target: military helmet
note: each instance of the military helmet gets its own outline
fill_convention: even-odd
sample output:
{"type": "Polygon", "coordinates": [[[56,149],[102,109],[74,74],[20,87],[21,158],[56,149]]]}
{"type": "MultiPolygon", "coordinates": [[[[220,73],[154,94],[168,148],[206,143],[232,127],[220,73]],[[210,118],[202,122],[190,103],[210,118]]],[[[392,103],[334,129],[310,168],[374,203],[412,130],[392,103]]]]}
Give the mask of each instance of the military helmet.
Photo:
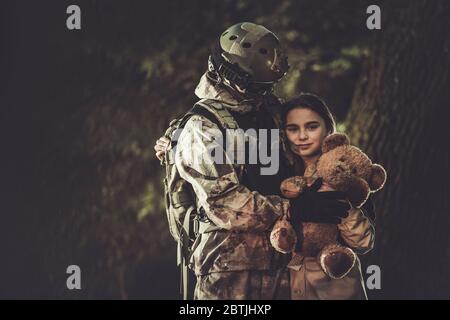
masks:
{"type": "Polygon", "coordinates": [[[212,51],[210,58],[210,70],[213,69],[222,77],[242,88],[251,89],[252,87],[265,86],[271,87],[283,77],[289,68],[287,58],[281,49],[279,41],[275,34],[267,29],[263,26],[248,22],[244,22],[233,25],[223,32],[217,42],[212,51]]]}

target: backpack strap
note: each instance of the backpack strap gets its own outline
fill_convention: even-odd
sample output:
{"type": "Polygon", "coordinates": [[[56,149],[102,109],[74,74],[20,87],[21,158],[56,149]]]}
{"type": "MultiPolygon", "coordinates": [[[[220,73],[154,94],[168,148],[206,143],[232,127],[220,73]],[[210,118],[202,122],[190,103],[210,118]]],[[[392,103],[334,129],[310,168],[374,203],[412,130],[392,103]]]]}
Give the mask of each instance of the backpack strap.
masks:
{"type": "Polygon", "coordinates": [[[219,122],[218,127],[228,129],[238,129],[239,126],[235,119],[231,114],[225,106],[224,108],[223,102],[219,102],[214,100],[208,99],[203,99],[195,104],[201,106],[207,110],[216,117],[217,121],[219,122]]]}
{"type": "MultiPolygon", "coordinates": [[[[226,129],[239,129],[239,125],[233,116],[225,106],[224,108],[224,103],[220,101],[209,99],[202,99],[196,103],[190,111],[185,114],[185,116],[178,120],[176,124],[178,129],[183,129],[189,119],[194,115],[200,115],[206,118],[217,126],[222,133],[222,137],[226,137],[226,129]]],[[[177,142],[172,140],[171,145],[171,149],[168,153],[169,159],[173,164],[174,161],[174,156],[172,151],[177,142]]],[[[239,172],[239,178],[242,178],[245,166],[241,164],[239,172]]],[[[177,134],[179,135],[182,131],[178,131],[177,134]]]]}
{"type": "MultiPolygon", "coordinates": [[[[176,129],[183,129],[190,118],[195,115],[199,115],[206,118],[217,126],[221,131],[224,137],[226,136],[226,129],[238,129],[239,127],[236,121],[229,111],[224,107],[221,103],[214,100],[206,99],[202,99],[193,106],[182,118],[178,120],[178,124],[176,125],[176,129]]],[[[176,145],[177,141],[172,141],[172,147],[176,145]]],[[[174,131],[173,129],[171,133],[174,131]]]]}

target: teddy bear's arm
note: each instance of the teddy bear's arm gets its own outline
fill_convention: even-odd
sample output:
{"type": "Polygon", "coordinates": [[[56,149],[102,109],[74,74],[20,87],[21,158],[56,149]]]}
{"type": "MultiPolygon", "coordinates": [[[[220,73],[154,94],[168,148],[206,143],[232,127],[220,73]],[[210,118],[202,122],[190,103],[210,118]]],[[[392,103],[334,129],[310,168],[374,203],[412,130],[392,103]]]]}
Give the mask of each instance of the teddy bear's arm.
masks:
{"type": "Polygon", "coordinates": [[[280,189],[283,195],[287,198],[296,198],[307,187],[308,183],[308,179],[302,176],[295,176],[285,179],[281,184],[280,189]]]}

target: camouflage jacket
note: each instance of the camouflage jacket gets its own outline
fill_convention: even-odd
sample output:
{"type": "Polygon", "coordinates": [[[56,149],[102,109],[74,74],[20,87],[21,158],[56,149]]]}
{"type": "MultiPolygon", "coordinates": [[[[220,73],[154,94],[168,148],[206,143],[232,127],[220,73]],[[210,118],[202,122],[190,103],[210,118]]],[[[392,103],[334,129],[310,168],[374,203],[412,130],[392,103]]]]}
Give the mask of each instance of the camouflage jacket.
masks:
{"type": "MultiPolygon", "coordinates": [[[[209,156],[207,151],[213,147],[224,152],[222,145],[217,146],[217,142],[208,136],[208,129],[218,129],[217,125],[200,115],[194,115],[187,122],[178,140],[175,155],[175,163],[181,177],[191,184],[196,195],[197,201],[197,208],[201,208],[215,227],[211,229],[211,224],[201,225],[199,237],[195,241],[191,263],[197,276],[215,272],[251,270],[269,270],[284,267],[287,262],[285,257],[274,250],[271,246],[269,240],[270,230],[276,220],[287,213],[289,205],[289,201],[276,195],[265,196],[244,186],[240,178],[241,165],[231,163],[217,164],[209,156]]],[[[253,107],[250,101],[237,101],[227,91],[217,89],[204,74],[195,92],[199,98],[213,99],[223,103],[224,107],[231,108],[233,112],[243,113],[251,111],[253,107]]]]}

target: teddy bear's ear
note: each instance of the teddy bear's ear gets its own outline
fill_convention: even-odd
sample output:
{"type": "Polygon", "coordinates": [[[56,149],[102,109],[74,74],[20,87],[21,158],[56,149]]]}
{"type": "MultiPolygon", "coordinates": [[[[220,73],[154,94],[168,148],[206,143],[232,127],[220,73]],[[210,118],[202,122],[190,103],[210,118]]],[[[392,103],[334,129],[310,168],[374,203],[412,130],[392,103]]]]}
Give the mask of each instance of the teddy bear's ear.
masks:
{"type": "Polygon", "coordinates": [[[368,181],[370,188],[372,192],[375,192],[379,190],[383,187],[385,183],[387,178],[387,174],[385,170],[382,166],[377,164],[373,164],[371,168],[371,173],[370,177],[368,181]]]}
{"type": "Polygon", "coordinates": [[[365,202],[369,196],[370,192],[369,184],[364,180],[358,177],[352,176],[346,182],[346,187],[348,199],[354,207],[361,207],[365,202]]]}
{"type": "Polygon", "coordinates": [[[346,134],[340,133],[335,133],[326,137],[323,142],[322,147],[322,152],[324,153],[329,151],[339,146],[345,145],[349,145],[350,143],[349,139],[346,134]]]}

